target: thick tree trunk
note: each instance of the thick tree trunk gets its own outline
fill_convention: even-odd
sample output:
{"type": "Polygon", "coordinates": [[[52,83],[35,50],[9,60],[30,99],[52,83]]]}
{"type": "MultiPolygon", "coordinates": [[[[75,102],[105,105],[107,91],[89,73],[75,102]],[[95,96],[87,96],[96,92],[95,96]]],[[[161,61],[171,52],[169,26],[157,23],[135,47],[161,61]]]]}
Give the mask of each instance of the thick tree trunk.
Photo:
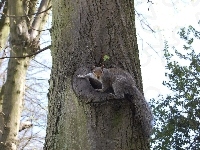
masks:
{"type": "Polygon", "coordinates": [[[138,89],[142,92],[142,85],[139,56],[135,30],[134,5],[132,0],[110,0],[106,1],[92,0],[75,1],[71,0],[53,1],[53,27],[52,38],[53,46],[52,51],[53,65],[50,82],[49,97],[49,106],[48,123],[46,141],[44,149],[48,150],[55,149],[106,150],[132,150],[140,149],[144,150],[149,149],[149,144],[148,140],[144,138],[135,121],[134,115],[131,109],[131,103],[125,100],[115,100],[103,102],[107,97],[107,93],[97,93],[87,80],[81,80],[76,78],[76,74],[86,74],[93,65],[100,65],[104,64],[106,67],[117,66],[127,70],[134,75],[138,89]],[[106,61],[102,60],[108,56],[111,57],[106,61]],[[91,102],[101,102],[99,103],[89,103],[91,102]],[[76,96],[74,90],[76,91],[76,96]]]}

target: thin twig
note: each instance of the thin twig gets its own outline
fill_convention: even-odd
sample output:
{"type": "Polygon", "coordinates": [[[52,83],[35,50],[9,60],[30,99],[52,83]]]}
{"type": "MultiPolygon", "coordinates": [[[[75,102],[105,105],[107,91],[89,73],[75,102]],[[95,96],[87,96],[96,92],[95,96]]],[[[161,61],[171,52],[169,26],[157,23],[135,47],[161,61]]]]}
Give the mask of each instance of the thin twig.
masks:
{"type": "Polygon", "coordinates": [[[40,32],[45,31],[51,30],[51,28],[42,30],[38,30],[33,28],[33,27],[30,28],[33,30],[35,30],[40,32]]]}
{"type": "Polygon", "coordinates": [[[147,3],[155,4],[152,2],[152,1],[148,0],[147,3]]]}
{"type": "Polygon", "coordinates": [[[51,70],[51,67],[49,67],[45,65],[44,64],[37,61],[37,60],[34,59],[32,60],[39,64],[51,70]]]}
{"type": "Polygon", "coordinates": [[[138,10],[135,10],[135,11],[138,16],[140,20],[140,22],[142,26],[143,30],[144,29],[143,24],[147,26],[151,31],[151,32],[155,33],[155,32],[150,26],[148,22],[147,22],[145,17],[141,14],[136,11],[138,10]],[[142,16],[143,19],[141,19],[142,16]],[[144,20],[146,21],[143,21],[144,20]]]}
{"type": "Polygon", "coordinates": [[[39,14],[41,14],[47,11],[53,7],[51,5],[50,7],[43,11],[31,14],[24,15],[20,16],[12,15],[7,15],[3,13],[0,13],[1,14],[5,16],[6,17],[25,17],[34,15],[39,14]]]}

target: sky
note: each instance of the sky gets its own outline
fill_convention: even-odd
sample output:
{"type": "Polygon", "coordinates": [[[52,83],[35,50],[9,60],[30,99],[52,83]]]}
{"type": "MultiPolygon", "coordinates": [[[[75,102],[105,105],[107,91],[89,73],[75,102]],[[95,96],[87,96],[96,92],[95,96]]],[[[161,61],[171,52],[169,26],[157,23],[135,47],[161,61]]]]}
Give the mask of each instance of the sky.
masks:
{"type": "MultiPolygon", "coordinates": [[[[163,57],[164,41],[168,41],[170,47],[175,46],[179,50],[181,50],[183,43],[179,37],[177,33],[182,27],[187,27],[191,24],[195,29],[200,30],[200,24],[198,24],[200,18],[200,0],[152,0],[153,4],[147,2],[147,0],[140,2],[135,1],[136,17],[136,26],[138,42],[138,45],[140,53],[140,57],[142,74],[144,90],[145,96],[147,101],[152,98],[156,98],[160,94],[166,95],[172,93],[167,88],[162,85],[162,82],[166,79],[165,74],[165,68],[166,62],[163,57]],[[141,19],[145,20],[143,19],[146,18],[146,21],[149,25],[156,33],[152,33],[144,23],[141,23],[141,19]],[[136,14],[141,14],[144,16],[138,15],[136,14]]],[[[196,46],[194,48],[200,44],[196,42],[196,46]]]]}

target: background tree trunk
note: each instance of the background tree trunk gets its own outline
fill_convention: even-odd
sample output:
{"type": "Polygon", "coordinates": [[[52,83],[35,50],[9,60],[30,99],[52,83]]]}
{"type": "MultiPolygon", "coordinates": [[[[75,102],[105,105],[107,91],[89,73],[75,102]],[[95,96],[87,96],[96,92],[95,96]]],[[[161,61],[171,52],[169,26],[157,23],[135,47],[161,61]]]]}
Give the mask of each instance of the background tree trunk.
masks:
{"type": "MultiPolygon", "coordinates": [[[[19,131],[19,127],[22,108],[22,102],[24,98],[25,84],[26,74],[30,61],[33,57],[27,56],[36,53],[39,49],[39,40],[40,34],[39,30],[43,28],[47,18],[49,10],[45,12],[37,14],[35,18],[33,17],[35,12],[37,0],[28,1],[16,0],[9,0],[7,9],[10,14],[3,17],[6,17],[4,25],[9,17],[10,29],[8,30],[6,24],[1,28],[2,34],[5,36],[9,34],[8,31],[10,31],[9,44],[11,49],[10,54],[10,58],[8,63],[7,76],[6,81],[1,90],[0,99],[0,131],[0,149],[4,150],[16,150],[18,141],[17,136],[19,131]],[[34,24],[32,23],[34,19],[34,24]],[[33,32],[36,34],[31,34],[33,32]]],[[[42,0],[39,11],[43,11],[50,7],[51,0],[42,0]]],[[[3,37],[0,37],[1,48],[5,45],[3,37]]],[[[6,6],[7,8],[7,1],[6,6]]]]}
{"type": "MultiPolygon", "coordinates": [[[[9,24],[9,18],[2,15],[1,19],[0,20],[0,48],[1,50],[4,49],[7,41],[10,29],[9,24]]],[[[3,8],[3,13],[7,15],[9,15],[8,8],[8,3],[9,2],[5,1],[5,6],[3,7],[3,1],[1,4],[1,9],[3,8]]]]}
{"type": "Polygon", "coordinates": [[[142,92],[142,83],[138,48],[137,43],[135,27],[134,5],[132,0],[117,0],[113,1],[85,0],[81,1],[65,0],[53,2],[53,27],[52,38],[53,46],[52,50],[53,64],[50,82],[49,97],[49,108],[47,132],[45,147],[46,150],[55,149],[79,149],[90,150],[88,149],[100,150],[104,149],[106,150],[113,149],[111,150],[149,149],[149,142],[142,135],[139,131],[137,124],[134,124],[134,116],[131,110],[131,104],[127,101],[118,100],[99,103],[86,103],[91,101],[95,102],[103,100],[107,97],[106,93],[97,93],[87,80],[81,80],[76,78],[76,74],[86,74],[93,65],[100,65],[104,64],[107,68],[114,66],[120,67],[134,75],[138,89],[142,92]],[[79,89],[76,96],[72,88],[79,89]],[[106,61],[102,60],[108,56],[110,58],[106,61]],[[89,94],[85,98],[83,95],[89,94]]]}
{"type": "MultiPolygon", "coordinates": [[[[24,94],[24,90],[26,73],[30,60],[30,58],[17,58],[15,59],[10,59],[8,65],[7,78],[6,82],[3,86],[1,92],[3,100],[2,113],[3,121],[2,123],[4,127],[2,132],[2,136],[1,140],[0,149],[10,149],[15,150],[17,146],[17,138],[19,127],[20,117],[22,106],[22,102],[24,94]]],[[[21,17],[16,17],[18,18],[12,18],[10,22],[10,31],[11,29],[10,40],[11,38],[10,44],[12,45],[11,48],[10,56],[13,57],[23,56],[27,54],[27,50],[29,49],[25,47],[25,46],[27,42],[26,36],[23,36],[23,33],[20,33],[24,40],[21,40],[21,38],[16,31],[17,25],[24,21],[25,21],[25,19],[21,17]]],[[[20,16],[24,15],[23,2],[19,0],[15,1],[8,2],[9,14],[15,14],[16,16],[20,16]]],[[[25,28],[23,24],[22,28],[25,28]]],[[[26,31],[28,32],[26,27],[26,31]]]]}

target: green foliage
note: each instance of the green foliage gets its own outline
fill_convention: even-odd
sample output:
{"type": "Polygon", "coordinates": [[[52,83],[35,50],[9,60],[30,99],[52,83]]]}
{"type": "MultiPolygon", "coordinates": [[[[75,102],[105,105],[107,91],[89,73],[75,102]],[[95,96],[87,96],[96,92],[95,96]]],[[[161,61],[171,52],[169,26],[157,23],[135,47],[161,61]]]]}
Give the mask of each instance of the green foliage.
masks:
{"type": "Polygon", "coordinates": [[[103,60],[106,61],[110,59],[111,58],[107,55],[104,55],[103,60]]]}
{"type": "Polygon", "coordinates": [[[184,28],[183,27],[179,33],[180,37],[187,43],[183,46],[183,50],[180,52],[173,47],[174,54],[169,52],[169,47],[166,41],[164,51],[164,56],[167,62],[166,69],[169,71],[165,74],[168,80],[162,83],[172,91],[171,94],[166,97],[162,96],[159,96],[159,100],[151,99],[151,103],[156,124],[155,125],[154,133],[152,141],[152,148],[156,150],[166,150],[170,149],[179,150],[196,150],[200,148],[200,84],[200,53],[196,54],[192,46],[195,40],[200,40],[200,32],[196,31],[192,26],[189,26],[188,29],[184,28]],[[180,61],[181,62],[185,65],[181,65],[180,61]],[[174,61],[172,60],[180,60],[178,61],[174,61]]]}

